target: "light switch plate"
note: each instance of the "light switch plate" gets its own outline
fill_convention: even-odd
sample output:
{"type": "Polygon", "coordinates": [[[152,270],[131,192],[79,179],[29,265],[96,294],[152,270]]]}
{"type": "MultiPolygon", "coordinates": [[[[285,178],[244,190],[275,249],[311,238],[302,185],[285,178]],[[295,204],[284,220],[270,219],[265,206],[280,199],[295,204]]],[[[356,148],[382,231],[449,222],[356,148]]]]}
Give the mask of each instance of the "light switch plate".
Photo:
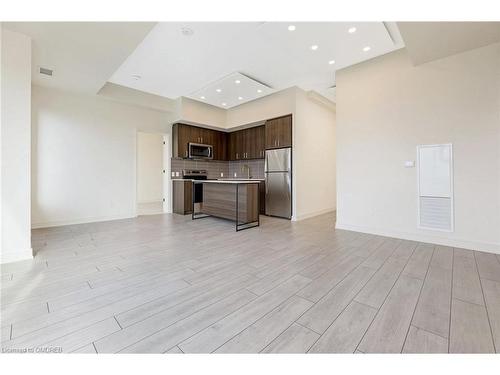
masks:
{"type": "Polygon", "coordinates": [[[176,178],[177,177],[179,177],[179,173],[177,170],[175,173],[176,178]]]}
{"type": "Polygon", "coordinates": [[[415,162],[413,161],[405,161],[404,165],[406,169],[407,168],[413,168],[415,166],[415,162]]]}
{"type": "Polygon", "coordinates": [[[175,177],[175,173],[173,170],[171,173],[171,177],[175,177]]]}

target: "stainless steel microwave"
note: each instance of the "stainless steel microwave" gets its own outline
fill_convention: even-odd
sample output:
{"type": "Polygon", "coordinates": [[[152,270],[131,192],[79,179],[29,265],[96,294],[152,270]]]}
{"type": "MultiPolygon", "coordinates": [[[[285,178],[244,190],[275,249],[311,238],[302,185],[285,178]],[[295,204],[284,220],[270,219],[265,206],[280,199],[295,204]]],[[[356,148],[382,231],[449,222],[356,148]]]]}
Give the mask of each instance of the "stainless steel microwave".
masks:
{"type": "Polygon", "coordinates": [[[188,146],[189,154],[188,152],[188,157],[192,159],[213,159],[213,146],[205,144],[191,143],[189,143],[188,146]]]}

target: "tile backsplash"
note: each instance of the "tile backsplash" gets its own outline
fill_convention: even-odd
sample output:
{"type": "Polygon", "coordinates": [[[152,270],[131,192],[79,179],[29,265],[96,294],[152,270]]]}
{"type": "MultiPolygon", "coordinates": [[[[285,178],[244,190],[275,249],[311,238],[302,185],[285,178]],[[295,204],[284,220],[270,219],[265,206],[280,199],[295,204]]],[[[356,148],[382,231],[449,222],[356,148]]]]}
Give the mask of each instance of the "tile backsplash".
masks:
{"type": "Polygon", "coordinates": [[[264,159],[257,159],[253,160],[233,161],[229,161],[229,177],[234,178],[235,172],[237,178],[247,178],[247,171],[245,167],[242,171],[243,165],[247,165],[250,169],[250,176],[253,178],[264,178],[264,159]]]}
{"type": "Polygon", "coordinates": [[[246,168],[242,170],[244,165],[248,165],[250,168],[250,175],[254,178],[264,178],[264,159],[260,159],[240,161],[212,161],[194,160],[171,158],[171,172],[179,172],[179,177],[182,177],[182,170],[187,169],[194,169],[207,170],[209,179],[214,179],[221,178],[221,173],[223,173],[225,178],[234,178],[235,172],[237,178],[247,178],[247,173],[246,168]]]}

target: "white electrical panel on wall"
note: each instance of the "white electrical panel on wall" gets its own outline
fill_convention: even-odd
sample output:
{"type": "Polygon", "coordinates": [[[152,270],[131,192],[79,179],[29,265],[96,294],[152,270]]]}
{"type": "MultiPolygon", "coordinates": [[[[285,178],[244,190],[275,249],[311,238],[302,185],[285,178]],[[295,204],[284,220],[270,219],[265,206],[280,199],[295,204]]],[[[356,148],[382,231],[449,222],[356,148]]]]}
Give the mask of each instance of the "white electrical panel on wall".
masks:
{"type": "Polygon", "coordinates": [[[418,219],[420,228],[427,229],[445,231],[453,231],[453,165],[452,144],[440,144],[438,145],[421,145],[417,147],[418,173],[418,199],[419,215],[418,219]]]}

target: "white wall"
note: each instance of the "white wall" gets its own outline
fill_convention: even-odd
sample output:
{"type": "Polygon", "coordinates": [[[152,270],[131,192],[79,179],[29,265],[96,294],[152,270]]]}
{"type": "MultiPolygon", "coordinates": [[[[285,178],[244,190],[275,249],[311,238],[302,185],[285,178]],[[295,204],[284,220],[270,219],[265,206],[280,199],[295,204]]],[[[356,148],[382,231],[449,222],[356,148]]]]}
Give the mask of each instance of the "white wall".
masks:
{"type": "Polygon", "coordinates": [[[31,40],[27,36],[7,30],[2,29],[1,36],[1,197],[1,263],[32,258],[31,242],[30,193],[30,137],[31,131],[30,122],[31,100],[31,40]]]}
{"type": "Polygon", "coordinates": [[[189,123],[197,123],[219,128],[226,128],[226,110],[190,99],[182,96],[181,98],[177,99],[175,105],[177,115],[175,121],[183,121],[189,123]]]}
{"type": "Polygon", "coordinates": [[[159,134],[138,132],[137,135],[137,196],[138,204],[162,201],[163,197],[163,135],[159,134]]]}
{"type": "Polygon", "coordinates": [[[337,72],[337,184],[338,194],[337,227],[341,228],[500,253],[500,43],[413,67],[404,49],[337,72]],[[416,145],[452,142],[454,154],[455,229],[453,233],[439,232],[417,229],[417,168],[404,169],[403,161],[416,159],[416,145]]]}
{"type": "Polygon", "coordinates": [[[32,100],[32,215],[33,227],[38,227],[124,218],[136,216],[136,139],[137,131],[165,133],[170,132],[169,124],[171,120],[166,113],[120,103],[99,97],[75,94],[34,86],[32,100]]]}
{"type": "Polygon", "coordinates": [[[260,121],[294,113],[296,105],[296,92],[300,89],[293,87],[255,100],[232,108],[227,110],[227,117],[226,128],[232,128],[260,121]]]}
{"type": "Polygon", "coordinates": [[[336,114],[331,108],[311,98],[303,90],[297,90],[294,131],[294,149],[295,193],[296,205],[295,218],[299,220],[336,210],[336,168],[335,145],[335,130],[336,114]]]}

